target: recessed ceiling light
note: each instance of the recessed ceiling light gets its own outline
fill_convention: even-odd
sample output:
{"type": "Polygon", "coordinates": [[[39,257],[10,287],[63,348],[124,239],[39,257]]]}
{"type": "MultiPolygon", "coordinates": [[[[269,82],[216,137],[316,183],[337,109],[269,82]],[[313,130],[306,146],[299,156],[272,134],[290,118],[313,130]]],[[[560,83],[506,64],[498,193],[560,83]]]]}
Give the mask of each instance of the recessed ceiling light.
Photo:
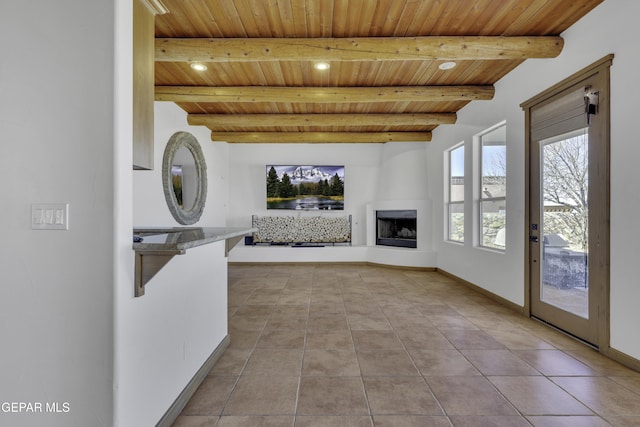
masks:
{"type": "Polygon", "coordinates": [[[330,68],[330,64],[326,62],[317,62],[313,65],[315,69],[320,70],[326,70],[330,68]]]}
{"type": "Polygon", "coordinates": [[[448,61],[449,62],[444,62],[439,65],[439,69],[442,70],[449,70],[453,68],[457,65],[456,62],[448,61]]]}
{"type": "Polygon", "coordinates": [[[191,63],[190,66],[193,69],[197,71],[203,71],[207,70],[207,66],[205,64],[199,63],[191,63]]]}

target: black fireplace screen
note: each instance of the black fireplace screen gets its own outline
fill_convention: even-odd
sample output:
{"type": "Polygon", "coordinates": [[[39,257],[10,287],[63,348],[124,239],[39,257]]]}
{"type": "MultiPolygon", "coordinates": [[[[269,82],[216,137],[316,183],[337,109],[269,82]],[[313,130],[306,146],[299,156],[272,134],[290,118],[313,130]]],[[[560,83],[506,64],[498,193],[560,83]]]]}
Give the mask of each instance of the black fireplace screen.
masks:
{"type": "Polygon", "coordinates": [[[376,212],[377,227],[376,240],[377,245],[391,246],[413,248],[417,248],[417,210],[386,210],[376,212]]]}

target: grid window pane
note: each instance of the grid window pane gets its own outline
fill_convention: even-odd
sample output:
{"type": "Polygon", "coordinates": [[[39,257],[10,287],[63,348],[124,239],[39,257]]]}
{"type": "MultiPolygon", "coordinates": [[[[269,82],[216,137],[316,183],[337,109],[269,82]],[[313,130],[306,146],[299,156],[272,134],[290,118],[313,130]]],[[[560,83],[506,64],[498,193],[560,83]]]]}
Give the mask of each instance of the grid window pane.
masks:
{"type": "Polygon", "coordinates": [[[450,241],[464,242],[464,202],[459,202],[457,203],[450,203],[449,206],[449,216],[448,214],[449,228],[448,237],[450,241]]]}
{"type": "Polygon", "coordinates": [[[449,187],[449,202],[464,201],[464,146],[459,147],[450,151],[450,163],[449,168],[450,172],[449,187]]]}
{"type": "Polygon", "coordinates": [[[464,171],[465,167],[464,162],[464,146],[462,144],[448,152],[448,170],[449,174],[448,178],[447,205],[447,217],[446,219],[447,239],[451,241],[460,242],[464,242],[464,200],[465,192],[464,171]]]}
{"type": "Polygon", "coordinates": [[[482,144],[482,186],[481,199],[487,198],[506,197],[506,127],[502,126],[481,136],[482,144]]]}
{"type": "Polygon", "coordinates": [[[481,149],[480,166],[481,173],[480,180],[480,211],[479,225],[480,237],[479,242],[480,246],[503,250],[505,249],[506,219],[506,126],[502,125],[480,136],[481,149]]]}
{"type": "Polygon", "coordinates": [[[505,201],[504,200],[486,201],[481,201],[481,220],[482,218],[481,245],[484,246],[499,249],[504,249],[506,243],[505,239],[506,227],[506,214],[505,201]]]}

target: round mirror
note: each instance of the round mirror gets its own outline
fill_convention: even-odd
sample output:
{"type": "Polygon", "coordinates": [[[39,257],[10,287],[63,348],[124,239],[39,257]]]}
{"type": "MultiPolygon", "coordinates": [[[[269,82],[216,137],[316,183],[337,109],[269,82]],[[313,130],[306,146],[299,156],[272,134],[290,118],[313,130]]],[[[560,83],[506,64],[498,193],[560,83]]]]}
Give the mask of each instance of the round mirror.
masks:
{"type": "Polygon", "coordinates": [[[162,173],[163,187],[166,201],[170,211],[177,222],[184,225],[190,225],[196,223],[202,215],[206,199],[207,189],[206,163],[198,141],[193,135],[187,132],[176,132],[170,139],[166,145],[163,158],[162,173]]]}

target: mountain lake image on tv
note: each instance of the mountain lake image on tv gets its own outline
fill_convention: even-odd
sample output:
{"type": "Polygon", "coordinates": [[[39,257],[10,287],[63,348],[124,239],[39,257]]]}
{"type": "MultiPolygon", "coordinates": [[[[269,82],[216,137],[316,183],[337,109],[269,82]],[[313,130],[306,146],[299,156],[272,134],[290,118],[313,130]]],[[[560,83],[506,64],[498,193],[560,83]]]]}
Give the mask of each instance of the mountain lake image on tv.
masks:
{"type": "Polygon", "coordinates": [[[266,189],[267,209],[316,210],[344,210],[344,166],[318,166],[296,165],[266,165],[266,189]]]}

